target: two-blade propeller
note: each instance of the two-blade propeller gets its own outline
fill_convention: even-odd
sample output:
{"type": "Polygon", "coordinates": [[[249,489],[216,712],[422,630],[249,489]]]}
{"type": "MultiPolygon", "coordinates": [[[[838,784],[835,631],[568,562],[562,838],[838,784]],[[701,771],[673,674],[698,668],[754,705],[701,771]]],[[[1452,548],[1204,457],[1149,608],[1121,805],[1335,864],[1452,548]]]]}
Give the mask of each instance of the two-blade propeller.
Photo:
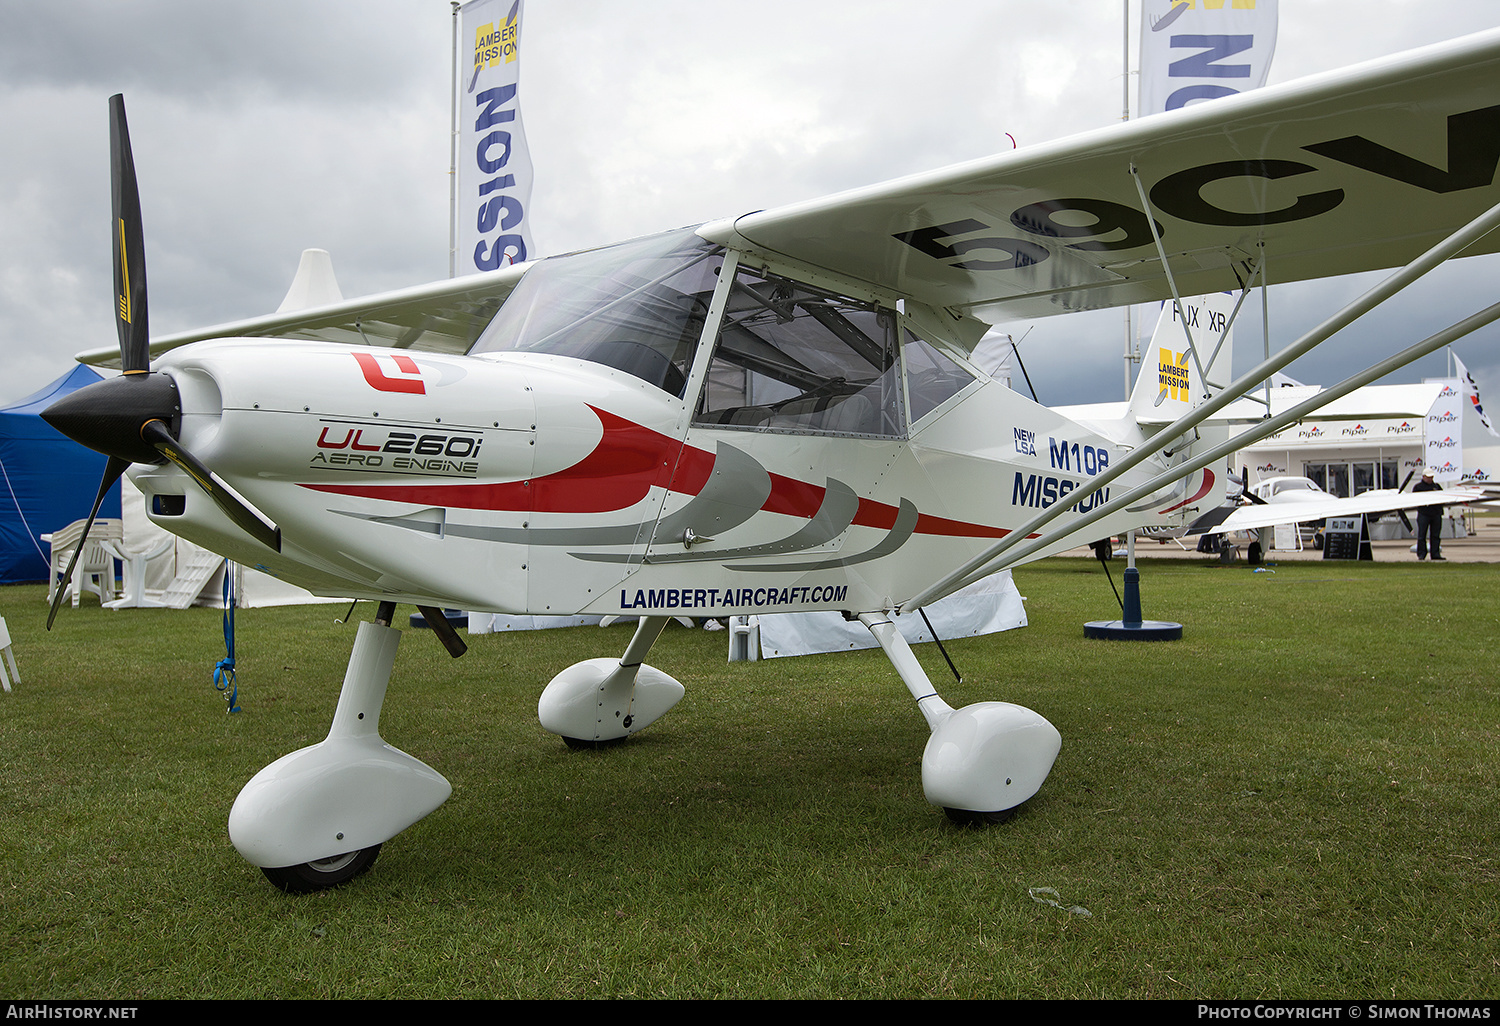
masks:
{"type": "Polygon", "coordinates": [[[1266,500],[1253,492],[1250,487],[1247,467],[1242,466],[1242,473],[1241,477],[1242,485],[1242,497],[1251,505],[1263,505],[1267,504],[1266,500]]]}
{"type": "MultiPolygon", "coordinates": [[[[1405,509],[1397,509],[1397,513],[1405,528],[1409,534],[1415,534],[1415,530],[1409,517],[1405,509]]],[[[1408,474],[1399,487],[1398,492],[1405,492],[1412,478],[1415,474],[1415,470],[1411,470],[1408,474]]]]}
{"type": "Polygon", "coordinates": [[[147,290],[140,202],[122,95],[110,97],[113,262],[115,290],[114,307],[124,376],[92,384],[54,403],[41,415],[49,424],[72,439],[108,457],[101,484],[78,545],[55,592],[46,625],[50,629],[104,497],[132,463],[174,463],[188,474],[236,525],[273,550],[281,551],[280,530],[180,444],[181,404],[176,384],[169,376],[150,372],[147,290]]]}

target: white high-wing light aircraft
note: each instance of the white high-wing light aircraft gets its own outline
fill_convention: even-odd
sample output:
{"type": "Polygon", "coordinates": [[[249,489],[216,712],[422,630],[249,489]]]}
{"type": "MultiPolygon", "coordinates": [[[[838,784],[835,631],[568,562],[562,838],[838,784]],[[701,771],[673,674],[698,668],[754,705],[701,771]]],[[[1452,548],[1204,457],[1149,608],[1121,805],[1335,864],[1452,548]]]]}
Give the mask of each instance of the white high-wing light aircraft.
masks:
{"type": "MultiPolygon", "coordinates": [[[[232,844],[282,888],[305,891],[342,882],[368,867],[382,843],[442,804],[451,790],[443,776],[381,740],[377,725],[400,632],[390,626],[397,601],[421,606],[455,655],[463,649],[439,609],[638,615],[640,624],[624,655],[565,668],[540,695],[541,724],[578,744],[620,739],[649,725],[683,694],[678,682],[642,662],[669,616],[836,609],[867,624],[933,729],[922,764],[925,795],[960,819],[999,819],[1037,792],[1060,749],[1059,733],[1035,711],[994,701],[952,710],[936,693],[891,620],[989,573],[1084,540],[1142,526],[1184,524],[1222,501],[1225,444],[1207,422],[1226,403],[1447,257],[1499,249],[1500,33],[1488,34],[856,191],[509,269],[147,341],[142,233],[122,102],[112,102],[119,377],[81,391],[47,411],[52,424],[110,457],[100,495],[129,465],[156,524],[320,594],[379,600],[375,622],[361,624],[328,739],[274,762],[245,785],[229,817],[232,844]],[[987,320],[1098,308],[1405,264],[1382,285],[1235,382],[1223,354],[1191,341],[1158,368],[1150,417],[1137,406],[1118,422],[1080,424],[987,380],[967,359],[987,320]]],[[[1500,315],[1497,305],[1371,367],[1378,376],[1500,315]]]]}
{"type": "Polygon", "coordinates": [[[1293,522],[1302,523],[1338,517],[1346,517],[1402,511],[1433,505],[1452,505],[1483,500],[1487,496],[1482,489],[1461,488],[1415,493],[1392,489],[1369,490],[1353,497],[1339,497],[1330,494],[1305,477],[1281,477],[1262,482],[1251,491],[1261,502],[1236,509],[1216,525],[1215,532],[1247,530],[1293,522]]]}

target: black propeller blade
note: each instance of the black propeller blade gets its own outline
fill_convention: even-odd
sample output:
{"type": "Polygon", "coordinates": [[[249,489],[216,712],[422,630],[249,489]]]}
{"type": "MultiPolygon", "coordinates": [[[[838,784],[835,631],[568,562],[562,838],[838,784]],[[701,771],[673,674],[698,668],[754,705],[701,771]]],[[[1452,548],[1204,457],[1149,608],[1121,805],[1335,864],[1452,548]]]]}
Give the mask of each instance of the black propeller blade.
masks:
{"type": "Polygon", "coordinates": [[[1267,504],[1266,500],[1260,497],[1253,492],[1250,487],[1248,477],[1248,468],[1242,466],[1242,494],[1247,501],[1252,505],[1263,505],[1267,504]]]}
{"type": "Polygon", "coordinates": [[[119,338],[123,369],[127,375],[149,373],[149,338],[143,232],[138,189],[122,94],[116,94],[109,99],[110,118],[113,228],[112,239],[117,333],[119,338]]]}
{"type": "Polygon", "coordinates": [[[88,540],[88,534],[96,518],[97,514],[108,491],[123,474],[131,462],[111,456],[107,462],[100,486],[77,547],[74,551],[61,580],[57,585],[50,608],[45,629],[50,630],[64,596],[67,592],[76,564],[81,552],[88,540]]]}
{"type": "MultiPolygon", "coordinates": [[[[1415,530],[1405,509],[1399,509],[1397,513],[1405,528],[1409,534],[1415,534],[1415,530]]],[[[1410,471],[1398,490],[1398,492],[1405,492],[1407,487],[1415,473],[1415,470],[1410,471]]]]}
{"type": "Polygon", "coordinates": [[[56,594],[46,623],[49,630],[104,496],[131,464],[171,462],[186,472],[239,528],[278,553],[281,548],[280,529],[230,488],[177,440],[182,418],[178,387],[170,377],[150,372],[148,313],[143,231],[138,190],[123,99],[119,94],[110,98],[112,213],[111,231],[115,288],[114,307],[124,377],[93,383],[56,402],[41,414],[45,421],[70,438],[109,457],[101,484],[84,532],[56,594]]]}
{"type": "Polygon", "coordinates": [[[180,445],[161,420],[153,419],[143,425],[140,432],[142,438],[148,442],[171,462],[187,473],[235,524],[258,541],[275,551],[281,551],[281,533],[278,527],[240,496],[196,457],[180,445]]]}

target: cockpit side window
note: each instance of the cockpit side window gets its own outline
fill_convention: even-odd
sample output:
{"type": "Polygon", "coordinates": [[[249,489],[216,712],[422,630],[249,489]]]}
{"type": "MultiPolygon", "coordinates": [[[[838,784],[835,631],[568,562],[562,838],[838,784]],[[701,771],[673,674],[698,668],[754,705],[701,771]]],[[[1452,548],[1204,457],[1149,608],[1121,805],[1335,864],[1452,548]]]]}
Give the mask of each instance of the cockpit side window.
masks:
{"type": "Polygon", "coordinates": [[[809,432],[873,436],[901,436],[905,432],[896,312],[743,267],[737,271],[693,423],[744,430],[809,432]]]}
{"type": "Polygon", "coordinates": [[[907,329],[905,333],[904,355],[907,369],[907,388],[910,419],[914,424],[975,381],[974,374],[934,345],[907,329]]]}
{"type": "Polygon", "coordinates": [[[723,260],[723,251],[686,230],[664,234],[609,248],[549,259],[530,269],[469,353],[539,352],[576,358],[616,368],[682,399],[689,372],[723,260]]]}

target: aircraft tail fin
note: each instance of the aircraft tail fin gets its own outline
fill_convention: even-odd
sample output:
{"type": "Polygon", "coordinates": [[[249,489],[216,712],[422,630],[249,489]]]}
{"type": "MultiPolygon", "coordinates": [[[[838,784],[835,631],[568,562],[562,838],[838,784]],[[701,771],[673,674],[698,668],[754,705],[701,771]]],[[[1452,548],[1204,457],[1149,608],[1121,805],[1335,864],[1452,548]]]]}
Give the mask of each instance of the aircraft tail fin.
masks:
{"type": "MultiPolygon", "coordinates": [[[[1221,391],[1232,381],[1233,330],[1229,320],[1234,310],[1235,295],[1219,293],[1183,298],[1181,316],[1175,304],[1165,303],[1118,431],[1144,442],[1221,391]]],[[[1181,527],[1225,502],[1227,472],[1222,465],[1191,474],[1174,488],[1172,497],[1181,500],[1164,508],[1181,527]]],[[[1163,467],[1184,462],[1195,452],[1218,445],[1228,438],[1229,427],[1226,421],[1210,419],[1197,427],[1186,442],[1179,441],[1160,455],[1163,467]]]]}
{"type": "Polygon", "coordinates": [[[1130,418],[1149,434],[1153,426],[1164,425],[1191,411],[1231,381],[1233,329],[1227,326],[1236,298],[1227,292],[1183,298],[1181,318],[1174,303],[1163,303],[1160,317],[1143,360],[1128,406],[1130,418]],[[1190,350],[1189,337],[1197,351],[1197,360],[1190,350]]]}
{"type": "MultiPolygon", "coordinates": [[[[1183,299],[1180,317],[1175,304],[1165,303],[1128,403],[1056,408],[1059,413],[1127,449],[1151,444],[1153,437],[1227,387],[1232,381],[1232,317],[1236,296],[1220,293],[1183,299]]],[[[1139,510],[1153,510],[1142,526],[1181,528],[1226,500],[1227,469],[1222,465],[1202,468],[1144,501],[1139,510]]],[[[1182,438],[1174,439],[1152,459],[1158,471],[1187,462],[1193,454],[1222,444],[1228,437],[1229,421],[1210,417],[1182,438]]]]}

